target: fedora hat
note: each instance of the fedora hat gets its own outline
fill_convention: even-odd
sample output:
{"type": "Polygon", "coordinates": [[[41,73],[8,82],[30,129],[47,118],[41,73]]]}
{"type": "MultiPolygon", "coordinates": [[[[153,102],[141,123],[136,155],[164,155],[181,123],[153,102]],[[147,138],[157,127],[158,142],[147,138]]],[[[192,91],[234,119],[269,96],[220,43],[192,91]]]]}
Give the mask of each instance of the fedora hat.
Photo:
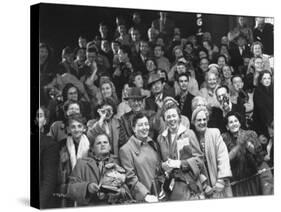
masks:
{"type": "Polygon", "coordinates": [[[162,76],[158,73],[151,73],[149,76],[148,82],[148,86],[150,86],[154,83],[160,80],[163,81],[164,80],[162,76]]]}
{"type": "Polygon", "coordinates": [[[147,96],[142,95],[140,88],[134,87],[130,88],[128,90],[128,96],[123,98],[125,99],[123,100],[136,99],[143,99],[147,96]]]}

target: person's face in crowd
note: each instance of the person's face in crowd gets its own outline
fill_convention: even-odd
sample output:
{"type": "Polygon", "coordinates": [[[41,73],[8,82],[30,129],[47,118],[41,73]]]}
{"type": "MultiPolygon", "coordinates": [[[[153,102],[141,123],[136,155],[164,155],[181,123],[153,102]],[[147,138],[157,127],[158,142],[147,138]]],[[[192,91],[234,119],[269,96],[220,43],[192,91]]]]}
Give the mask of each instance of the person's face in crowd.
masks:
{"type": "Polygon", "coordinates": [[[264,73],[261,80],[261,84],[266,87],[270,86],[271,84],[271,77],[269,73],[265,73],[265,75],[264,73]]]}
{"type": "Polygon", "coordinates": [[[128,96],[129,85],[127,84],[125,84],[122,91],[122,99],[123,99],[128,96]]]}
{"type": "Polygon", "coordinates": [[[81,48],[86,48],[87,44],[87,40],[84,38],[79,38],[78,41],[78,46],[81,48]]]}
{"type": "Polygon", "coordinates": [[[153,60],[147,60],[146,63],[146,67],[149,72],[151,72],[155,70],[156,68],[156,66],[153,60]]]}
{"type": "Polygon", "coordinates": [[[95,52],[86,52],[86,57],[89,62],[92,63],[97,60],[97,53],[95,52]]]}
{"type": "Polygon", "coordinates": [[[111,97],[112,95],[112,88],[110,84],[109,83],[106,83],[102,84],[101,88],[101,92],[104,98],[111,97]]]}
{"type": "Polygon", "coordinates": [[[80,113],[80,106],[78,104],[74,103],[72,105],[71,103],[68,107],[67,112],[66,110],[66,115],[69,116],[73,114],[77,114],[80,113]]]}
{"type": "Polygon", "coordinates": [[[226,62],[224,57],[219,57],[217,63],[219,67],[220,68],[221,68],[226,65],[226,62]]]}
{"type": "Polygon", "coordinates": [[[77,88],[73,87],[70,87],[67,92],[67,100],[69,100],[78,101],[78,92],[77,88]]]}
{"type": "Polygon", "coordinates": [[[117,54],[119,49],[119,44],[115,42],[112,42],[111,44],[111,48],[114,53],[117,54]]]}
{"type": "Polygon", "coordinates": [[[120,35],[125,35],[126,33],[126,29],[125,25],[119,25],[118,27],[118,31],[120,35]]]}
{"type": "Polygon", "coordinates": [[[159,81],[154,82],[151,87],[152,91],[152,92],[154,95],[158,95],[158,94],[162,93],[163,89],[163,85],[164,86],[162,81],[161,80],[157,80],[159,81]]]}
{"type": "Polygon", "coordinates": [[[188,77],[186,76],[180,76],[178,80],[179,82],[179,86],[181,90],[182,91],[186,92],[188,89],[188,77]]]}
{"type": "Polygon", "coordinates": [[[183,53],[181,49],[177,48],[178,49],[175,49],[174,55],[175,53],[175,58],[179,58],[183,56],[183,53]]]}
{"type": "Polygon", "coordinates": [[[39,59],[40,65],[44,64],[48,57],[48,55],[49,53],[47,48],[43,47],[42,46],[39,50],[39,59]]]}
{"type": "Polygon", "coordinates": [[[175,132],[177,130],[180,123],[180,114],[179,116],[178,112],[176,108],[170,108],[172,109],[168,109],[164,114],[164,119],[166,123],[168,128],[172,131],[175,132]]]}
{"type": "Polygon", "coordinates": [[[174,34],[176,34],[180,35],[181,33],[180,28],[176,28],[178,27],[174,28],[174,34]]]}
{"type": "Polygon", "coordinates": [[[135,86],[139,88],[143,88],[143,80],[142,75],[139,75],[135,76],[134,82],[135,86]]]}
{"type": "Polygon", "coordinates": [[[69,131],[72,137],[75,141],[80,141],[81,136],[82,136],[86,129],[85,128],[84,124],[79,122],[75,120],[71,120],[73,121],[70,121],[69,127],[69,131]]]}
{"type": "Polygon", "coordinates": [[[253,53],[255,57],[263,55],[262,54],[262,50],[260,45],[259,44],[255,44],[253,47],[253,53]]]}
{"type": "Polygon", "coordinates": [[[195,106],[195,109],[199,107],[205,107],[206,109],[207,105],[207,102],[205,101],[201,98],[199,99],[198,100],[195,106]]]}
{"type": "Polygon", "coordinates": [[[155,29],[151,28],[149,28],[147,32],[149,41],[154,41],[156,38],[158,34],[155,29]]]}
{"type": "Polygon", "coordinates": [[[220,54],[224,55],[228,55],[229,54],[227,46],[222,46],[221,45],[220,54]]]}
{"type": "Polygon", "coordinates": [[[201,131],[201,133],[206,131],[207,127],[207,117],[205,112],[204,111],[200,111],[197,115],[195,119],[194,124],[196,131],[200,133],[201,131]]]}
{"type": "Polygon", "coordinates": [[[145,117],[141,118],[137,120],[135,125],[133,129],[135,136],[138,138],[144,139],[148,137],[150,126],[149,127],[149,122],[147,118],[148,117],[145,117]]]}
{"type": "Polygon", "coordinates": [[[101,25],[99,28],[100,33],[102,36],[106,36],[108,32],[108,29],[106,25],[101,25]]]}
{"type": "MultiPolygon", "coordinates": [[[[227,98],[229,101],[229,94],[227,92],[226,88],[222,87],[220,88],[216,91],[216,94],[218,102],[222,105],[223,104],[229,104],[229,102],[224,102],[224,100],[222,99],[227,98]]],[[[224,105],[222,106],[226,106],[228,105],[224,105]]]]}
{"type": "Polygon", "coordinates": [[[237,76],[236,78],[235,76],[232,80],[233,87],[236,92],[238,92],[242,89],[244,85],[242,80],[241,77],[237,76]]]}
{"type": "Polygon", "coordinates": [[[45,114],[42,108],[39,108],[38,112],[37,110],[37,115],[36,119],[39,127],[40,132],[41,130],[45,125],[47,121],[46,120],[45,114]]]}
{"type": "Polygon", "coordinates": [[[205,51],[199,51],[198,55],[199,57],[199,59],[205,58],[206,57],[207,59],[208,56],[205,51]]]}
{"type": "Polygon", "coordinates": [[[207,84],[209,89],[215,89],[217,85],[217,78],[215,74],[213,73],[209,73],[207,79],[207,84]]]}
{"type": "Polygon", "coordinates": [[[149,47],[147,42],[141,42],[140,45],[140,53],[145,56],[147,55],[149,51],[149,47]]]}
{"type": "Polygon", "coordinates": [[[228,117],[228,122],[226,127],[228,131],[229,131],[234,134],[235,132],[236,134],[239,130],[241,125],[237,117],[233,115],[228,117]]]}
{"type": "Polygon", "coordinates": [[[85,61],[86,59],[86,50],[84,49],[79,49],[77,52],[77,56],[76,56],[79,61],[85,61]]]}
{"type": "Polygon", "coordinates": [[[240,16],[238,18],[238,22],[240,26],[244,26],[246,23],[246,19],[244,17],[240,16]]]}
{"type": "Polygon", "coordinates": [[[197,40],[196,36],[190,36],[189,39],[191,43],[192,41],[193,46],[196,46],[197,44],[197,40]]]}
{"type": "Polygon", "coordinates": [[[162,48],[160,46],[156,46],[154,49],[154,55],[156,58],[160,58],[163,54],[162,48]]]}
{"type": "Polygon", "coordinates": [[[173,41],[181,41],[181,36],[179,34],[175,34],[173,37],[173,41]]]}
{"type": "Polygon", "coordinates": [[[237,45],[240,47],[242,47],[246,45],[246,39],[245,38],[240,36],[237,41],[237,45]]]}
{"type": "Polygon", "coordinates": [[[65,54],[64,56],[64,60],[65,58],[66,62],[70,64],[73,63],[74,59],[74,54],[72,53],[68,54],[65,54]]]}
{"type": "Polygon", "coordinates": [[[107,136],[102,134],[103,135],[98,135],[95,139],[93,146],[93,151],[96,156],[101,156],[109,154],[109,153],[111,149],[110,143],[107,136]]]}
{"type": "Polygon", "coordinates": [[[136,42],[140,40],[140,34],[138,30],[135,29],[131,31],[131,37],[133,42],[136,42]]]}
{"type": "Polygon", "coordinates": [[[165,46],[164,39],[160,37],[159,36],[156,40],[156,45],[158,45],[165,46]]]}
{"type": "Polygon", "coordinates": [[[124,50],[119,49],[118,52],[118,57],[120,62],[126,62],[127,58],[128,58],[128,54],[123,51],[124,50]]]}
{"type": "Polygon", "coordinates": [[[222,69],[223,75],[225,79],[230,79],[232,75],[232,74],[231,70],[229,66],[224,66],[222,69]]]}
{"type": "Polygon", "coordinates": [[[182,64],[180,64],[176,66],[176,70],[178,74],[186,73],[186,66],[182,64]]]}
{"type": "Polygon", "coordinates": [[[263,66],[264,66],[263,62],[261,58],[256,58],[254,62],[254,66],[256,71],[258,71],[258,72],[263,70],[263,66]]]}
{"type": "Polygon", "coordinates": [[[205,58],[204,58],[200,60],[200,67],[202,70],[204,72],[208,71],[209,61],[205,58]]]}
{"type": "Polygon", "coordinates": [[[144,106],[143,99],[129,99],[128,101],[130,108],[131,106],[132,111],[137,112],[138,112],[144,109],[144,106]]]}
{"type": "Polygon", "coordinates": [[[221,39],[221,44],[228,45],[228,40],[227,36],[223,36],[221,39]]]}
{"type": "Polygon", "coordinates": [[[133,18],[132,19],[135,24],[139,24],[141,22],[141,18],[139,14],[138,13],[134,13],[133,16],[133,18]]]}
{"type": "Polygon", "coordinates": [[[184,50],[186,53],[191,54],[193,52],[193,48],[191,44],[186,44],[184,50]]]}
{"type": "Polygon", "coordinates": [[[260,29],[262,29],[265,23],[265,18],[261,17],[257,17],[256,19],[257,27],[260,29]]]}
{"type": "Polygon", "coordinates": [[[105,53],[106,51],[106,53],[110,51],[110,45],[108,41],[107,40],[103,40],[101,43],[101,48],[105,53]]]}

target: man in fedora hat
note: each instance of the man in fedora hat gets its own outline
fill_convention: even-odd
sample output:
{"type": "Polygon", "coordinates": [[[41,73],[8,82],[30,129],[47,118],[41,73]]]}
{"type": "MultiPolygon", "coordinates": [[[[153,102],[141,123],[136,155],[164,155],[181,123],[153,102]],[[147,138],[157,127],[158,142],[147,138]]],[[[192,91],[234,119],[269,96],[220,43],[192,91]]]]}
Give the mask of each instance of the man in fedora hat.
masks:
{"type": "Polygon", "coordinates": [[[149,134],[151,138],[156,138],[163,127],[163,123],[161,123],[160,118],[160,112],[158,113],[153,112],[155,111],[148,110],[144,110],[145,106],[144,104],[144,100],[145,96],[142,95],[140,89],[136,87],[129,88],[128,95],[128,96],[123,99],[127,100],[129,105],[130,106],[132,110],[128,112],[121,116],[120,121],[120,128],[119,143],[119,147],[120,147],[125,144],[128,140],[133,134],[133,130],[131,125],[134,115],[139,112],[144,112],[147,116],[149,118],[150,128],[150,132],[149,134]]]}
{"type": "Polygon", "coordinates": [[[152,95],[146,99],[146,110],[151,110],[156,112],[162,108],[163,103],[163,99],[167,96],[175,97],[174,96],[172,91],[164,90],[164,80],[159,73],[151,73],[148,80],[148,86],[150,87],[152,95]]]}

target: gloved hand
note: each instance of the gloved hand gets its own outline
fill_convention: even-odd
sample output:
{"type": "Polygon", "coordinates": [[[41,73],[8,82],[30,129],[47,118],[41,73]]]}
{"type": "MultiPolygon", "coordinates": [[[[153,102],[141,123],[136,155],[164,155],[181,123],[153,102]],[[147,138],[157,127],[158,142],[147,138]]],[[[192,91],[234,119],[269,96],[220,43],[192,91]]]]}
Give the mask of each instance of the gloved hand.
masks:
{"type": "Polygon", "coordinates": [[[88,189],[89,193],[93,194],[97,192],[98,190],[99,192],[99,186],[95,183],[92,183],[88,184],[88,189]]]}
{"type": "Polygon", "coordinates": [[[151,202],[158,202],[158,198],[157,197],[153,195],[149,195],[147,194],[144,199],[145,201],[150,203],[151,202]]]}
{"type": "Polygon", "coordinates": [[[168,166],[171,168],[180,168],[181,164],[181,161],[179,160],[168,159],[168,166]]]}
{"type": "Polygon", "coordinates": [[[218,179],[214,187],[214,191],[217,192],[222,192],[224,190],[225,184],[224,180],[222,179],[218,179]]]}

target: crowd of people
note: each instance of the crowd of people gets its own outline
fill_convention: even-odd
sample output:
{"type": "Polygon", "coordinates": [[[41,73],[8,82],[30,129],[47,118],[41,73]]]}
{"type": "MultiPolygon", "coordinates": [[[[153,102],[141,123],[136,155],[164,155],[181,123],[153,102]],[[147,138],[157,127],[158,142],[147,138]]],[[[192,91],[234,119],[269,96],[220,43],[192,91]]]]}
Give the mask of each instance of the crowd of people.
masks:
{"type": "Polygon", "coordinates": [[[245,17],[237,17],[237,26],[222,37],[220,43],[213,42],[211,33],[205,32],[202,36],[194,35],[185,37],[167,12],[159,12],[159,19],[151,20],[151,25],[147,26],[143,23],[140,12],[134,12],[130,23],[121,16],[116,17],[116,28],[111,31],[107,23],[100,22],[98,35],[90,40],[83,36],[77,38],[76,48],[66,47],[61,50],[61,62],[54,64],[53,49],[46,43],[41,42],[39,46],[40,76],[40,106],[36,115],[36,131],[40,136],[40,207],[45,208],[147,202],[219,198],[242,196],[273,194],[273,149],[274,145],[273,120],[273,25],[265,22],[265,18],[257,17],[255,29],[248,26],[245,17]]]}

